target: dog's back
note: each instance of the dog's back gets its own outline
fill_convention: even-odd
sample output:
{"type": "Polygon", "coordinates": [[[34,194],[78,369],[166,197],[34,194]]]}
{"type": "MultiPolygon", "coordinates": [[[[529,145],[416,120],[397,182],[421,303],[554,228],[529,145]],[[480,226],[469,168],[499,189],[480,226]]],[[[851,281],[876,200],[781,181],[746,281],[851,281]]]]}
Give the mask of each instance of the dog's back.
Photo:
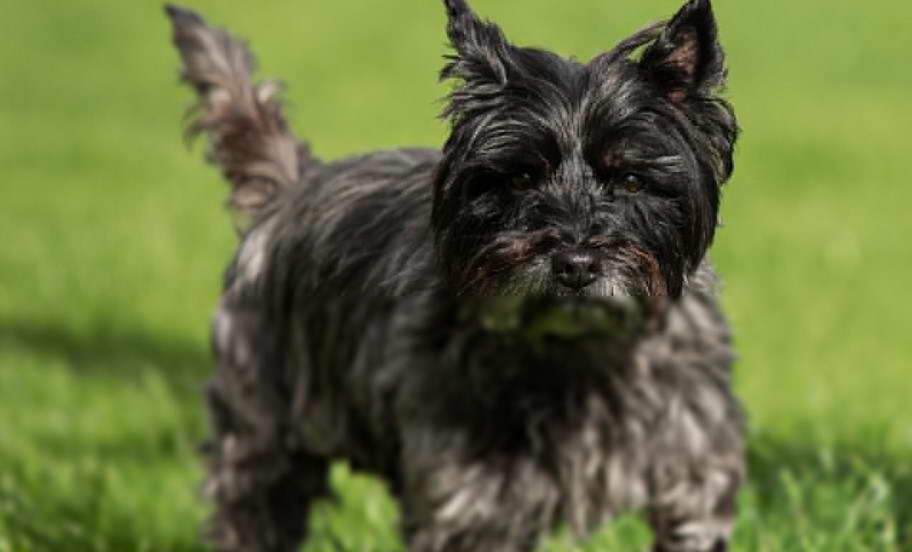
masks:
{"type": "MultiPolygon", "coordinates": [[[[241,242],[225,276],[223,297],[213,321],[213,346],[219,365],[243,367],[250,365],[275,372],[248,377],[291,384],[285,365],[296,363],[298,373],[313,374],[324,386],[339,387],[347,377],[343,372],[369,360],[366,355],[384,355],[385,337],[363,340],[365,332],[387,332],[393,324],[374,323],[377,318],[393,319],[394,300],[436,285],[421,277],[433,261],[430,236],[431,180],[441,154],[437,151],[414,149],[377,152],[324,163],[313,157],[307,144],[295,138],[283,115],[278,82],[253,83],[255,60],[245,43],[223,30],[209,27],[198,14],[170,5],[166,9],[174,24],[174,41],[183,60],[182,79],[196,90],[199,98],[187,131],[189,135],[207,134],[211,160],[220,167],[231,189],[227,205],[242,218],[241,242]],[[308,324],[293,338],[280,332],[294,323],[308,324]],[[296,351],[288,358],[277,357],[291,346],[296,351]],[[308,343],[289,344],[287,340],[305,337],[308,343]]],[[[218,386],[234,387],[234,369],[221,370],[213,385],[213,396],[219,395],[218,386]]],[[[315,442],[335,450],[326,427],[340,427],[337,421],[324,421],[315,442]]],[[[282,401],[264,398],[264,410],[271,410],[282,401]]]]}
{"type": "Polygon", "coordinates": [[[240,288],[268,276],[271,285],[285,277],[275,272],[280,269],[316,276],[307,293],[357,294],[366,291],[398,296],[411,290],[402,273],[417,259],[427,255],[430,213],[430,183],[440,158],[439,150],[406,149],[370,153],[323,164],[311,154],[308,145],[295,137],[283,115],[279,94],[282,86],[273,80],[254,85],[251,76],[256,67],[255,58],[244,43],[223,30],[209,27],[198,14],[170,5],[166,9],[174,24],[174,41],[183,60],[182,79],[197,91],[198,97],[187,132],[192,137],[205,133],[208,137],[209,159],[219,166],[231,188],[227,206],[246,219],[242,229],[242,245],[228,273],[225,289],[240,288]],[[294,249],[305,270],[294,267],[274,267],[268,260],[270,248],[294,249]],[[413,240],[415,252],[378,264],[384,250],[410,251],[404,240],[413,240]],[[389,225],[389,220],[400,220],[408,229],[389,225]],[[321,288],[330,281],[332,290],[321,288]]]}
{"type": "Polygon", "coordinates": [[[389,346],[406,325],[412,324],[410,302],[423,301],[436,283],[427,279],[433,259],[428,222],[430,218],[429,183],[440,153],[428,150],[399,150],[354,157],[315,166],[293,187],[279,191],[276,199],[257,211],[226,273],[223,295],[213,321],[213,346],[219,368],[211,386],[211,399],[243,395],[238,382],[247,382],[251,390],[274,387],[279,395],[264,396],[257,404],[265,425],[274,425],[277,419],[301,420],[295,429],[310,452],[328,457],[347,457],[360,467],[386,473],[379,451],[387,446],[394,450],[398,443],[387,416],[371,417],[368,413],[376,400],[369,372],[390,363],[389,357],[398,353],[389,346]],[[352,404],[334,403],[345,395],[356,398],[352,404]],[[374,426],[368,433],[359,428],[374,426]]]}
{"type": "MultiPolygon", "coordinates": [[[[187,135],[207,134],[210,160],[220,167],[231,188],[227,206],[240,217],[240,245],[225,274],[224,291],[212,323],[212,348],[219,367],[207,390],[215,439],[209,444],[210,474],[206,491],[215,502],[243,502],[253,486],[265,486],[292,468],[284,457],[270,455],[289,436],[277,433],[284,420],[300,420],[295,430],[308,454],[301,462],[311,467],[302,479],[305,495],[325,495],[326,458],[344,456],[360,467],[388,473],[393,469],[376,459],[394,458],[398,444],[389,419],[369,415],[375,387],[362,375],[396,352],[388,347],[391,334],[411,321],[403,314],[409,307],[395,298],[419,302],[436,283],[421,277],[433,261],[430,235],[431,181],[440,157],[439,151],[412,149],[373,153],[325,163],[313,157],[308,146],[293,135],[282,113],[278,83],[253,84],[254,57],[243,42],[222,30],[209,27],[198,14],[173,6],[166,7],[174,27],[174,42],[183,60],[182,79],[199,94],[187,135]],[[338,404],[339,396],[362,397],[353,404],[338,404]]],[[[224,547],[232,541],[245,550],[255,537],[225,533],[247,514],[234,513],[231,521],[213,520],[213,539],[224,547]]],[[[290,542],[304,529],[289,529],[290,535],[262,536],[270,543],[290,542]]]]}

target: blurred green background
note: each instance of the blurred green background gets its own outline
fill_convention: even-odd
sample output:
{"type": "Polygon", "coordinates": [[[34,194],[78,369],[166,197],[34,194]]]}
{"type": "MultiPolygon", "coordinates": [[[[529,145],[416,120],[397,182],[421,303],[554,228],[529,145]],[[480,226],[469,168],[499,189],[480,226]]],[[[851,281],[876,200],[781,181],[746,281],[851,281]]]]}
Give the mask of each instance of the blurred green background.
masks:
{"type": "MultiPolygon", "coordinates": [[[[0,12],[0,446],[0,552],[63,551],[202,550],[197,527],[207,508],[196,496],[202,470],[195,449],[206,428],[200,390],[209,369],[207,323],[235,237],[221,205],[226,194],[216,172],[202,164],[200,144],[189,152],[181,137],[181,116],[192,95],[177,85],[177,60],[158,1],[6,2],[0,12]]],[[[734,178],[725,192],[724,221],[713,254],[726,282],[725,301],[738,336],[737,386],[751,414],[751,482],[743,494],[735,550],[912,551],[912,403],[909,284],[912,280],[912,187],[908,176],[912,123],[912,4],[906,1],[715,1],[730,70],[729,92],[744,129],[734,178]]],[[[394,145],[440,145],[446,128],[436,117],[446,86],[435,82],[445,49],[440,1],[316,0],[253,2],[210,0],[192,2],[212,21],[250,39],[266,74],[289,82],[288,111],[296,129],[325,158],[394,145]]],[[[476,11],[500,22],[510,39],[586,59],[642,26],[677,10],[675,0],[475,0],[476,11]]],[[[382,486],[339,465],[332,474],[340,501],[322,506],[312,520],[315,537],[307,551],[390,551],[400,547],[394,531],[396,514],[382,486]]],[[[560,534],[545,547],[553,551],[643,549],[649,535],[634,518],[624,518],[578,549],[560,534]]]]}

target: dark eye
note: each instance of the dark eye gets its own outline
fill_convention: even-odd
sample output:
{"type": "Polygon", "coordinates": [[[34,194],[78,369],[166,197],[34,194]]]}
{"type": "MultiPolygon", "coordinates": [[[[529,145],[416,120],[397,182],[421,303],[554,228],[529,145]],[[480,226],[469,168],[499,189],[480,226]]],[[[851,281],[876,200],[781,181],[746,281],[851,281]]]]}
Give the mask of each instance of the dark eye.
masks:
{"type": "Polygon", "coordinates": [[[511,185],[514,189],[519,191],[526,190],[532,187],[534,183],[534,179],[530,173],[526,172],[520,172],[522,173],[517,173],[512,176],[510,181],[511,185]]]}
{"type": "Polygon", "coordinates": [[[623,190],[629,193],[638,193],[643,187],[643,179],[638,175],[634,173],[626,173],[621,177],[620,185],[623,190]]]}

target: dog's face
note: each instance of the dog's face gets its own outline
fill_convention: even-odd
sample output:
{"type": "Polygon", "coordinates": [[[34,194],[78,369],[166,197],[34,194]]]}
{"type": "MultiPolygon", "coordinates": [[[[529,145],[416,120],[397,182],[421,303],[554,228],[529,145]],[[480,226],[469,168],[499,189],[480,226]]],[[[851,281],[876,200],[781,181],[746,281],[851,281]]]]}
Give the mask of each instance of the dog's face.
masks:
{"type": "Polygon", "coordinates": [[[737,128],[731,108],[714,94],[724,81],[723,55],[717,41],[714,17],[706,0],[692,0],[668,23],[649,27],[584,65],[549,52],[512,46],[495,25],[478,20],[463,0],[447,0],[449,37],[456,51],[441,76],[460,80],[444,112],[453,124],[435,184],[433,220],[438,256],[450,284],[460,294],[606,297],[614,295],[679,296],[687,274],[701,262],[715,232],[721,185],[730,176],[737,128]]]}

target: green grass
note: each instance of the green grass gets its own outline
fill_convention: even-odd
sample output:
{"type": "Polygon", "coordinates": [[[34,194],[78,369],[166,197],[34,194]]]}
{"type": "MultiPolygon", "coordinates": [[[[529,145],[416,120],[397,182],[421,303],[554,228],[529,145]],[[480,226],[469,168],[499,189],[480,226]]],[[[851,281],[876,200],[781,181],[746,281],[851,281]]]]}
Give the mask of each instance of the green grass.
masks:
{"type": "MultiPolygon", "coordinates": [[[[176,59],[158,3],[79,0],[49,4],[13,0],[4,4],[0,49],[0,167],[0,552],[203,550],[196,533],[207,507],[196,496],[201,473],[195,448],[206,427],[199,392],[208,372],[207,321],[234,238],[221,204],[225,194],[217,176],[180,142],[180,116],[190,94],[176,85],[176,59]]],[[[726,192],[724,222],[713,255],[726,280],[725,300],[738,335],[737,386],[751,414],[750,483],[742,494],[736,551],[912,551],[912,386],[910,379],[912,303],[903,295],[912,279],[910,158],[912,5],[902,0],[719,2],[717,10],[731,68],[730,93],[744,128],[735,177],[726,192]]],[[[213,20],[252,38],[266,74],[286,77],[294,125],[324,157],[395,145],[439,145],[445,126],[434,119],[444,87],[434,82],[444,49],[439,2],[263,2],[208,0],[195,3],[213,20]]],[[[675,0],[556,2],[541,0],[476,0],[478,11],[502,22],[509,36],[587,58],[644,23],[677,9],[675,0]]],[[[341,499],[321,505],[312,520],[315,538],[308,552],[396,550],[394,507],[380,484],[337,466],[332,477],[341,499]]],[[[631,550],[644,547],[649,535],[640,522],[626,517],[577,549],[559,534],[545,548],[552,551],[631,550]]]]}

